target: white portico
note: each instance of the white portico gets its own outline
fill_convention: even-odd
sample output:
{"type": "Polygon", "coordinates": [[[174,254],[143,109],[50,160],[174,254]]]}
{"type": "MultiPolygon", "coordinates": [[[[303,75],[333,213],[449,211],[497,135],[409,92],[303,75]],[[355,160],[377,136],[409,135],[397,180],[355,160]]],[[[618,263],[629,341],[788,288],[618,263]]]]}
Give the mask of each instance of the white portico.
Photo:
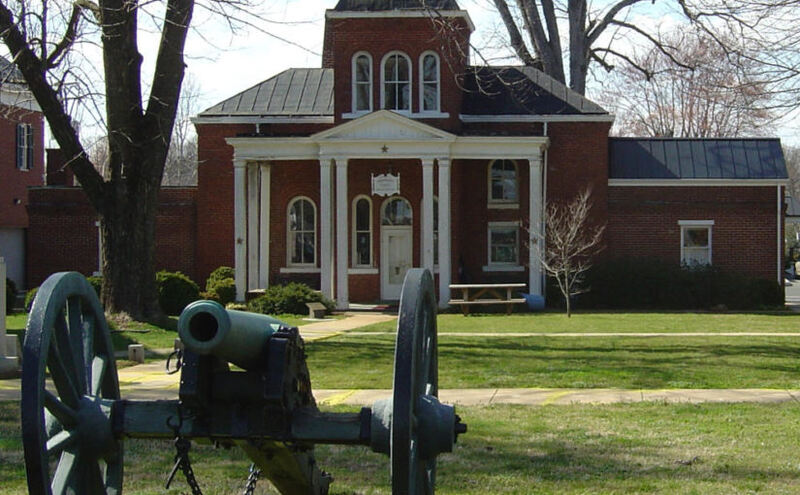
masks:
{"type": "MultiPolygon", "coordinates": [[[[280,268],[282,273],[319,273],[321,290],[325,296],[336,300],[338,309],[348,308],[350,300],[348,290],[350,274],[380,273],[383,299],[393,299],[392,285],[398,277],[388,277],[389,261],[402,258],[413,243],[403,222],[391,223],[371,238],[381,242],[381,264],[366,268],[355,266],[351,253],[354,223],[348,191],[348,163],[353,160],[416,160],[421,168],[422,186],[420,253],[421,266],[434,271],[434,239],[438,238],[439,305],[445,307],[450,298],[449,289],[454,261],[451,252],[451,169],[455,160],[493,160],[499,158],[529,162],[529,210],[527,216],[532,228],[528,229],[529,260],[529,291],[537,295],[542,293],[542,278],[538,263],[539,237],[535,232],[542,232],[543,174],[542,154],[548,143],[547,137],[533,136],[496,137],[484,136],[457,136],[390,111],[381,110],[307,137],[239,137],[225,139],[234,149],[235,209],[235,261],[237,298],[242,300],[247,291],[268,287],[270,275],[270,240],[271,224],[286,222],[285,211],[270,211],[274,167],[291,166],[285,162],[314,161],[319,163],[319,205],[312,220],[315,236],[311,237],[307,266],[280,268]],[[434,207],[437,213],[438,229],[434,230],[434,207]],[[434,177],[438,177],[438,190],[434,190],[434,177]]],[[[394,275],[402,276],[410,264],[398,261],[392,269],[394,275]]],[[[382,201],[383,206],[375,209],[377,214],[385,215],[385,209],[393,206],[391,197],[382,201]]]]}

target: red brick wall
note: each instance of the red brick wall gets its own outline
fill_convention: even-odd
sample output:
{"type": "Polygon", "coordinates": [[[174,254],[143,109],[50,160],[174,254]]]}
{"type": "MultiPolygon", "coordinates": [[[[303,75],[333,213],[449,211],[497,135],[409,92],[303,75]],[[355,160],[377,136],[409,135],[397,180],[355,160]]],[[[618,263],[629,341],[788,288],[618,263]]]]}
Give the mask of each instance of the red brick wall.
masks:
{"type": "MultiPolygon", "coordinates": [[[[81,189],[69,187],[48,188],[31,188],[29,210],[30,222],[28,231],[27,274],[28,285],[32,287],[38,285],[53,272],[70,270],[89,275],[98,270],[98,229],[95,224],[97,218],[81,189]]],[[[195,196],[197,191],[193,188],[162,188],[156,227],[156,268],[182,272],[197,281],[195,275],[196,219],[195,196]]]]}
{"type": "Polygon", "coordinates": [[[399,50],[409,56],[411,63],[412,93],[412,112],[419,112],[419,58],[422,53],[429,50],[437,52],[440,58],[441,111],[451,114],[447,119],[425,120],[430,124],[452,132],[457,131],[460,126],[459,116],[462,96],[457,79],[464,71],[467,61],[469,31],[463,19],[453,19],[449,22],[453,28],[444,30],[428,18],[351,18],[347,19],[330,19],[326,22],[324,66],[335,68],[335,116],[337,124],[341,122],[341,115],[352,111],[351,88],[352,57],[356,52],[365,51],[372,55],[373,91],[373,110],[380,110],[380,72],[382,59],[389,52],[399,50]]]}
{"type": "Polygon", "coordinates": [[[44,180],[44,127],[42,113],[19,109],[14,109],[0,104],[0,227],[19,228],[27,228],[29,221],[27,211],[28,197],[27,188],[42,185],[44,180]],[[32,170],[21,170],[17,168],[16,159],[16,126],[21,123],[26,123],[33,126],[34,145],[34,163],[32,170]]]}
{"type": "Polygon", "coordinates": [[[776,187],[609,187],[609,218],[606,236],[608,244],[607,257],[654,257],[680,264],[680,231],[679,220],[713,220],[712,235],[712,264],[731,271],[774,280],[777,276],[777,210],[776,187]]]}

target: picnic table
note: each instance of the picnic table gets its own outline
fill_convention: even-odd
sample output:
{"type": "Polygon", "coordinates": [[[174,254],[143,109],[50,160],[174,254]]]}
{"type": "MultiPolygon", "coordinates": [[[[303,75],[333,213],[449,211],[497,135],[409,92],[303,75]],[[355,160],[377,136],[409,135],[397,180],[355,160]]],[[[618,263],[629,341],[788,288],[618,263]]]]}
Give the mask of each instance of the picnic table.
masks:
{"type": "Polygon", "coordinates": [[[526,289],[528,284],[522,283],[501,283],[499,284],[452,284],[449,286],[454,295],[460,290],[461,298],[451,298],[449,304],[455,306],[460,306],[464,315],[468,314],[471,307],[481,305],[505,305],[507,314],[511,314],[514,304],[523,304],[527,302],[523,297],[515,298],[514,293],[526,289]]]}

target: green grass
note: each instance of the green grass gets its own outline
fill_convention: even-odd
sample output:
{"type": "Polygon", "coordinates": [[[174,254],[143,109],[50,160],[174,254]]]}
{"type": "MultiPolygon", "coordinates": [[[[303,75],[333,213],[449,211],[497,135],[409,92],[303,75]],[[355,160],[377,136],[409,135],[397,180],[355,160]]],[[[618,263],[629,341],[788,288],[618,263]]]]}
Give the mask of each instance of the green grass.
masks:
{"type": "MultiPolygon", "coordinates": [[[[800,339],[792,337],[622,337],[603,337],[581,338],[547,337],[508,338],[500,337],[457,337],[439,336],[439,383],[442,388],[537,387],[598,388],[610,387],[629,388],[800,388],[800,339]]],[[[391,388],[394,342],[393,335],[376,335],[343,336],[306,344],[313,388],[391,388]]]]}
{"type": "MultiPolygon", "coordinates": [[[[437,471],[437,494],[626,494],[631,493],[719,495],[753,493],[796,494],[800,485],[800,422],[796,421],[800,410],[798,403],[768,404],[679,404],[641,403],[597,406],[553,406],[535,407],[509,406],[461,407],[457,410],[470,429],[459,440],[454,453],[440,456],[437,471]]],[[[361,447],[319,446],[316,453],[320,467],[333,474],[332,495],[390,493],[388,458],[361,447]]],[[[125,444],[125,494],[184,494],[188,489],[180,474],[170,491],[163,491],[163,480],[172,465],[173,447],[169,441],[128,440],[125,444]]],[[[228,450],[193,444],[191,455],[198,482],[205,493],[240,493],[249,462],[238,449],[228,450]]],[[[0,485],[6,495],[27,494],[19,434],[17,404],[0,402],[0,485]]],[[[262,480],[257,493],[273,493],[262,480]]]]}
{"type": "MultiPolygon", "coordinates": [[[[176,331],[178,317],[170,316],[166,324],[162,326],[137,321],[111,322],[112,334],[112,342],[115,350],[120,351],[125,350],[129,344],[139,343],[144,345],[147,350],[160,349],[171,349],[177,335],[176,331]]],[[[27,313],[17,313],[7,316],[6,323],[8,333],[12,334],[23,335],[27,322],[27,313]]],[[[280,320],[292,326],[297,326],[309,323],[303,320],[304,316],[287,314],[274,316],[280,320]]]]}
{"type": "MultiPolygon", "coordinates": [[[[564,313],[547,312],[505,315],[501,314],[485,314],[464,316],[460,314],[440,314],[437,323],[439,333],[456,332],[479,333],[568,333],[591,332],[617,333],[662,332],[668,333],[681,332],[792,332],[800,334],[800,314],[787,311],[760,313],[699,313],[677,312],[666,313],[586,312],[578,312],[568,319],[564,313]]],[[[383,322],[360,328],[358,332],[395,332],[397,322],[383,322]]]]}

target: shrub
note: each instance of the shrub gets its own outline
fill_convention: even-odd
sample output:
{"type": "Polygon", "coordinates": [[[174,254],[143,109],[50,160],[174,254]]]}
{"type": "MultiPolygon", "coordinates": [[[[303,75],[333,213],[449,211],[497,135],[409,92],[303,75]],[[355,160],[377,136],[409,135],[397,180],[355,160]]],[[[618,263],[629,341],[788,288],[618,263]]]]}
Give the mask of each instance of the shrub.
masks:
{"type": "Polygon", "coordinates": [[[235,272],[232,267],[224,266],[220,266],[211,272],[206,282],[205,288],[206,292],[211,292],[214,286],[220,282],[227,279],[235,279],[235,272]]]}
{"type": "Polygon", "coordinates": [[[103,278],[99,276],[91,276],[87,278],[87,282],[88,281],[95,291],[99,299],[101,297],[102,289],[103,278]]]}
{"type": "Polygon", "coordinates": [[[6,278],[6,285],[5,289],[6,291],[5,295],[6,299],[6,313],[10,314],[13,310],[16,298],[16,285],[12,279],[6,278]]]}
{"type": "Polygon", "coordinates": [[[181,272],[177,272],[159,271],[156,275],[157,286],[160,306],[165,313],[169,315],[177,315],[183,310],[185,306],[199,298],[199,288],[197,284],[181,272]]]}
{"type": "Polygon", "coordinates": [[[212,281],[210,278],[205,292],[201,294],[203,298],[217,301],[224,306],[236,300],[236,288],[234,278],[225,278],[212,281]]]}
{"type": "Polygon", "coordinates": [[[625,258],[603,261],[595,265],[587,275],[587,285],[590,291],[577,297],[581,307],[630,309],[705,309],[724,306],[729,309],[745,310],[782,305],[783,297],[780,286],[772,281],[729,272],[713,266],[683,266],[657,259],[639,258],[625,258]]]}
{"type": "Polygon", "coordinates": [[[26,312],[30,312],[34,300],[38,291],[39,287],[34,287],[26,292],[25,300],[24,301],[24,305],[26,312]]]}
{"type": "Polygon", "coordinates": [[[320,293],[313,290],[305,284],[293,282],[288,284],[280,286],[272,286],[267,289],[264,294],[248,302],[248,311],[266,314],[282,314],[284,313],[302,315],[308,314],[308,309],[305,303],[314,302],[319,302],[325,305],[328,310],[332,310],[334,306],[332,301],[325,299],[320,293]]]}

